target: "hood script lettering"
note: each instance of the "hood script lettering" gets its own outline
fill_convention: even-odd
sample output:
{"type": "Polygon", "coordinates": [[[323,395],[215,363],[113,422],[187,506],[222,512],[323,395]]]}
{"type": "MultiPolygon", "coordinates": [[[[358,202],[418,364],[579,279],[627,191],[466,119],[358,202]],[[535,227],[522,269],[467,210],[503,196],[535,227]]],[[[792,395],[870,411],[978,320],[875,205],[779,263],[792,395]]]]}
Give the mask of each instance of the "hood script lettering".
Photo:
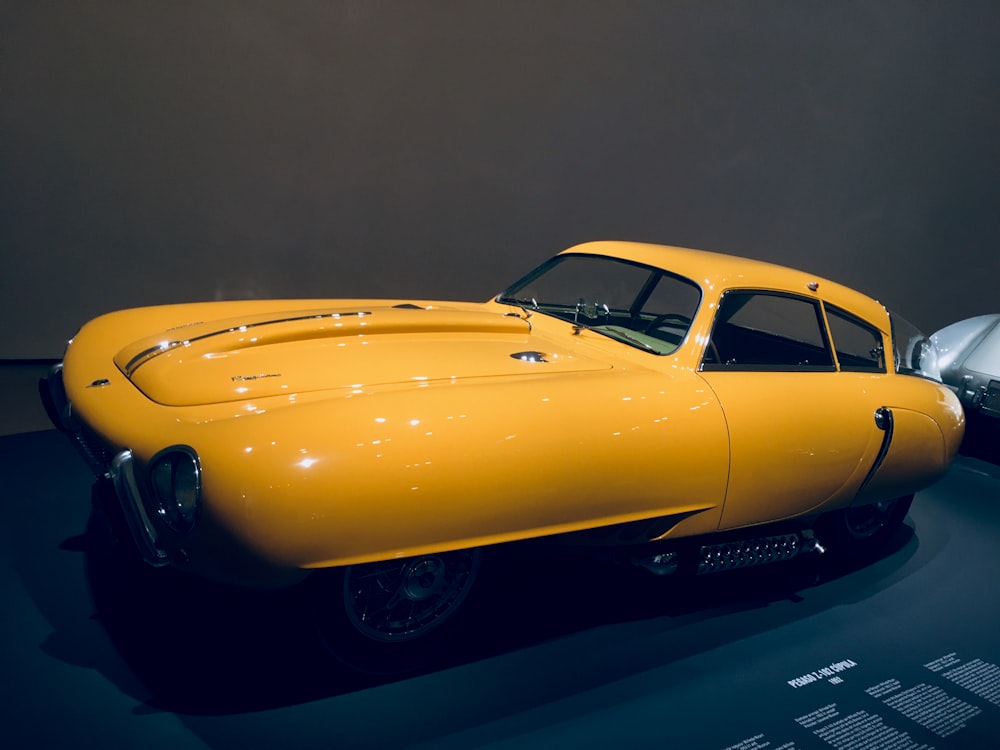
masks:
{"type": "Polygon", "coordinates": [[[231,377],[231,382],[251,381],[260,379],[280,377],[282,373],[269,373],[263,374],[249,375],[236,375],[231,377]]]}

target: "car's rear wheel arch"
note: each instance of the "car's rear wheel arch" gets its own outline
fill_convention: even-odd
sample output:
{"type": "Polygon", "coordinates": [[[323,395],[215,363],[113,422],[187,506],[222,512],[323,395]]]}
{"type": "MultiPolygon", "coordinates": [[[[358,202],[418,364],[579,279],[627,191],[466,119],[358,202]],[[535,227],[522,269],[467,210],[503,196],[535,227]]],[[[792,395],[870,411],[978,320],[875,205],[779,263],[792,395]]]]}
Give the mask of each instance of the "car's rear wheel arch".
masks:
{"type": "Polygon", "coordinates": [[[913,494],[844,508],[825,515],[816,526],[821,543],[837,555],[855,559],[863,559],[877,554],[886,546],[902,525],[913,501],[913,494]]]}

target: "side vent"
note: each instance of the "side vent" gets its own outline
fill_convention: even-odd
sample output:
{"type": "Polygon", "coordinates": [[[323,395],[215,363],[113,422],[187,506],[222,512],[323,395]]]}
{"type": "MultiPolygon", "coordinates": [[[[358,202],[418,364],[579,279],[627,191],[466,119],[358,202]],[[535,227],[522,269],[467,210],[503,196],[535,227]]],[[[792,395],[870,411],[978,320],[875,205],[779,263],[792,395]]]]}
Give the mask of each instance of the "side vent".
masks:
{"type": "Polygon", "coordinates": [[[797,533],[781,535],[702,546],[699,552],[698,574],[705,574],[730,570],[789,560],[796,556],[802,549],[801,538],[797,533]]]}

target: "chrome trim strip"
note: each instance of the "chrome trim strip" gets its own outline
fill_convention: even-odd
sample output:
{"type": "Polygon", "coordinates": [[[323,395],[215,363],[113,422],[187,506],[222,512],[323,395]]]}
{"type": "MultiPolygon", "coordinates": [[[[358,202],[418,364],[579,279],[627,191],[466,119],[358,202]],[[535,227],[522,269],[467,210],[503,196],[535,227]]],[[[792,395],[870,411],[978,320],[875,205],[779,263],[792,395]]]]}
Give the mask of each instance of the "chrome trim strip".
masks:
{"type": "Polygon", "coordinates": [[[142,497],[135,472],[132,450],[126,449],[117,454],[111,462],[110,474],[131,535],[144,561],[154,567],[162,567],[170,564],[168,553],[158,544],[159,536],[142,502],[142,497]]]}
{"type": "Polygon", "coordinates": [[[47,375],[39,380],[39,393],[47,416],[57,429],[67,434],[75,448],[96,477],[105,478],[109,476],[108,463],[111,457],[110,453],[100,442],[91,431],[74,419],[72,405],[69,401],[65,390],[62,362],[52,367],[47,375]]]}
{"type": "Polygon", "coordinates": [[[363,311],[326,313],[297,316],[226,328],[213,331],[192,338],[166,341],[145,350],[134,356],[125,366],[124,371],[126,376],[131,377],[137,368],[154,357],[178,347],[189,345],[193,342],[199,341],[219,335],[248,330],[262,326],[307,320],[328,318],[337,319],[344,317],[363,317],[371,314],[371,312],[363,311]]]}
{"type": "Polygon", "coordinates": [[[197,524],[201,511],[201,501],[202,471],[199,456],[193,448],[184,444],[176,444],[161,450],[150,459],[148,463],[150,478],[155,473],[158,462],[174,453],[181,454],[189,458],[193,464],[195,479],[195,506],[192,517],[189,522],[184,522],[180,517],[180,512],[176,507],[173,498],[161,498],[155,487],[150,486],[150,497],[156,513],[171,531],[181,536],[186,536],[192,533],[197,524]]]}
{"type": "Polygon", "coordinates": [[[74,427],[71,417],[71,408],[67,397],[63,380],[63,366],[61,362],[52,366],[47,374],[39,380],[39,394],[47,415],[49,419],[58,430],[65,432],[72,432],[74,427]]]}

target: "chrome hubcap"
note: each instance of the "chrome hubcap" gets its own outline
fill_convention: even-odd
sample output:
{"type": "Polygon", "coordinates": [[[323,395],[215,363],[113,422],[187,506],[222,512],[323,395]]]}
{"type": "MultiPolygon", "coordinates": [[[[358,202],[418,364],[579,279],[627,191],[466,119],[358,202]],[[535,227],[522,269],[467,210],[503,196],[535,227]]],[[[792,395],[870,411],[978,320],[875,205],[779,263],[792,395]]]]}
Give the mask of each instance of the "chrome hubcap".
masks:
{"type": "Polygon", "coordinates": [[[462,550],[435,555],[352,566],[345,572],[343,595],[348,619],[359,632],[371,639],[386,642],[399,642],[418,638],[446,622],[465,599],[477,573],[480,556],[479,550],[462,550]]]}
{"type": "Polygon", "coordinates": [[[445,567],[440,558],[433,557],[431,558],[422,558],[407,566],[402,575],[402,582],[399,593],[402,597],[414,602],[424,601],[440,594],[446,584],[445,567]]]}

